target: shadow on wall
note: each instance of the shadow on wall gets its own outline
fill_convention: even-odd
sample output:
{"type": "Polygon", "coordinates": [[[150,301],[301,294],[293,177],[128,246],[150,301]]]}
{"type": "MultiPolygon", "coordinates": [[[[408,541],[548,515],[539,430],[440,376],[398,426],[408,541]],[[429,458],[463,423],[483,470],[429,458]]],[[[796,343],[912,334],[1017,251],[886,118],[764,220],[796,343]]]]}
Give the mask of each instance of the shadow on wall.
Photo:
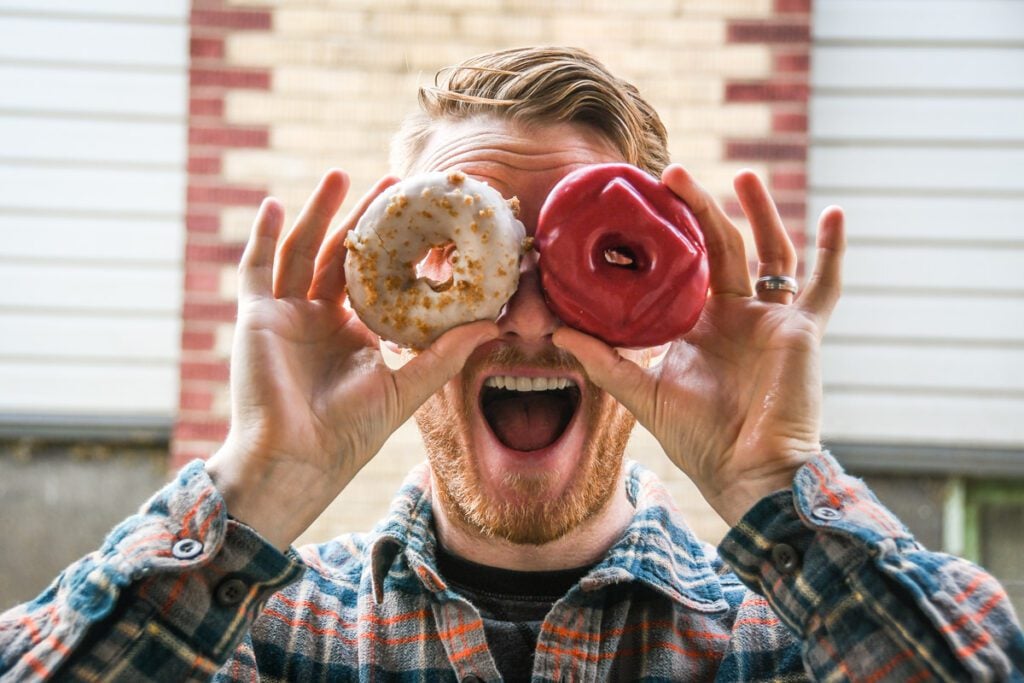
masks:
{"type": "Polygon", "coordinates": [[[72,561],[98,548],[112,527],[137,510],[140,505],[167,481],[168,443],[117,443],[47,442],[22,439],[14,441],[0,441],[0,611],[35,597],[72,561]]]}

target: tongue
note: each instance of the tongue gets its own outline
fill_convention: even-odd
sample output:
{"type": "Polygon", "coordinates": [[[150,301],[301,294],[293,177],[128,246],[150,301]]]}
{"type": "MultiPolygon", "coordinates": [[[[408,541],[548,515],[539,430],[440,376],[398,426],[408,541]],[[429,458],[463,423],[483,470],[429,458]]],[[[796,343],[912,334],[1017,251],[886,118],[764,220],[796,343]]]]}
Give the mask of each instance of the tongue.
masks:
{"type": "Polygon", "coordinates": [[[564,411],[566,402],[547,392],[511,392],[506,396],[493,401],[488,407],[486,413],[490,425],[497,438],[506,446],[514,450],[525,451],[537,450],[553,443],[565,429],[567,421],[564,411]]]}

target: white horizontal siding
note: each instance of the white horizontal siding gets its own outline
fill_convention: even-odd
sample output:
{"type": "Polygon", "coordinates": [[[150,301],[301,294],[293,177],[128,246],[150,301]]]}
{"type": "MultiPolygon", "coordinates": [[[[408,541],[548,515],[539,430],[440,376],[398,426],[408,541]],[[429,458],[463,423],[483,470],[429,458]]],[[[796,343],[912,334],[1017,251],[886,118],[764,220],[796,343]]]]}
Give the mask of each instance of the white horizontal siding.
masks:
{"type": "Polygon", "coordinates": [[[187,16],[190,4],[189,0],[159,0],[152,2],[138,2],[138,0],[90,0],[86,2],[79,0],[0,0],[0,12],[48,14],[64,17],[69,15],[81,17],[114,17],[122,19],[162,20],[181,24],[187,16]]]}
{"type": "Polygon", "coordinates": [[[833,95],[821,94],[813,98],[810,105],[810,117],[816,122],[815,133],[819,140],[831,138],[852,142],[860,142],[881,140],[896,143],[927,141],[983,143],[1024,142],[1024,132],[1020,123],[1024,118],[1024,98],[1003,96],[972,99],[946,96],[907,96],[833,95]]]}
{"type": "Polygon", "coordinates": [[[123,0],[97,0],[86,3],[70,0],[0,0],[0,187],[0,385],[0,412],[12,416],[95,418],[108,422],[172,418],[176,411],[181,320],[187,137],[189,2],[180,0],[140,3],[123,0]]]}
{"type": "Polygon", "coordinates": [[[184,24],[129,22],[113,18],[105,21],[60,18],[52,16],[13,16],[0,14],[0,34],[5,37],[0,43],[0,60],[21,62],[54,62],[80,65],[95,64],[130,67],[134,69],[151,68],[184,69],[187,65],[188,25],[184,24]]]}
{"type": "MultiPolygon", "coordinates": [[[[883,47],[819,45],[812,50],[812,86],[828,93],[850,89],[860,89],[960,91],[967,93],[978,91],[1019,91],[1024,89],[1024,49],[1009,47],[883,47]]],[[[921,9],[926,12],[928,2],[921,2],[921,9]]]]}
{"type": "Polygon", "coordinates": [[[25,159],[40,162],[93,162],[99,164],[145,164],[151,166],[162,166],[179,171],[185,163],[187,152],[187,133],[180,121],[123,121],[16,115],[0,114],[0,149],[3,157],[10,159],[25,159]],[[140,160],[140,149],[146,149],[145,157],[140,160]]]}
{"type": "Polygon", "coordinates": [[[116,215],[93,218],[80,215],[43,215],[0,213],[0,241],[4,258],[11,259],[39,261],[38,260],[111,263],[153,263],[180,267],[184,250],[184,236],[178,216],[161,219],[130,218],[116,215]]]}
{"type": "Polygon", "coordinates": [[[847,210],[849,245],[845,270],[845,293],[831,322],[823,356],[826,387],[825,436],[834,440],[963,446],[1024,447],[1024,277],[1024,45],[1024,2],[1013,0],[819,0],[815,3],[813,33],[809,217],[813,220],[827,204],[839,204],[847,210]]]}
{"type": "Polygon", "coordinates": [[[868,240],[891,241],[912,240],[918,243],[938,242],[949,245],[962,241],[974,244],[987,242],[1005,246],[1015,244],[1024,245],[1024,231],[1021,227],[1021,218],[1024,214],[1024,197],[979,197],[959,196],[955,197],[908,195],[904,196],[889,196],[874,194],[854,194],[850,190],[830,189],[826,191],[811,190],[810,199],[811,216],[818,216],[825,207],[831,204],[841,204],[847,217],[847,233],[855,244],[868,240]]]}
{"type": "Polygon", "coordinates": [[[1024,26],[1024,4],[1018,0],[819,0],[815,5],[814,35],[819,41],[856,40],[872,43],[883,41],[915,42],[920,41],[942,41],[956,44],[965,41],[1022,43],[1020,26],[1024,26]]]}
{"type": "Polygon", "coordinates": [[[105,70],[99,67],[75,68],[21,62],[16,64],[0,64],[0,112],[49,115],[73,115],[117,120],[127,117],[142,117],[168,119],[184,125],[188,101],[188,79],[185,71],[129,71],[105,70]]]}

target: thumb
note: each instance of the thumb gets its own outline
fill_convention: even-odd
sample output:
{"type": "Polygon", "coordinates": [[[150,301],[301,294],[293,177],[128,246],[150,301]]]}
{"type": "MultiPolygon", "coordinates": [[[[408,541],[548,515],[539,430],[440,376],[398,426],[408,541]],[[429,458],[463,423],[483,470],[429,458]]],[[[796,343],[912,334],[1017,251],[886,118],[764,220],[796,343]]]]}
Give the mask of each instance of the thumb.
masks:
{"type": "Polygon", "coordinates": [[[624,358],[613,348],[598,339],[568,327],[560,327],[554,334],[552,338],[554,345],[571,353],[582,365],[590,380],[625,406],[641,423],[645,423],[644,398],[649,391],[651,378],[645,370],[631,360],[624,358]]]}
{"type": "Polygon", "coordinates": [[[499,333],[497,325],[489,321],[478,321],[453,328],[445,333],[394,373],[403,421],[407,418],[434,393],[462,369],[469,356],[478,346],[497,337],[499,333]]]}

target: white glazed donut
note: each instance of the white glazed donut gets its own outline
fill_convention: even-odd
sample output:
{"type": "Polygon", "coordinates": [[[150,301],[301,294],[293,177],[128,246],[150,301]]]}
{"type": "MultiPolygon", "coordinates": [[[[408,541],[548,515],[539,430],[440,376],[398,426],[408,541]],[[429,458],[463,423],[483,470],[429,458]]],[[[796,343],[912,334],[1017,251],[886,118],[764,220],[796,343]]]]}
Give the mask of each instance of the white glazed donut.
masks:
{"type": "Polygon", "coordinates": [[[471,321],[496,318],[517,287],[525,230],[509,203],[494,189],[459,172],[437,172],[414,176],[388,188],[374,200],[346,238],[345,273],[350,304],[364,324],[382,338],[413,348],[424,348],[449,328],[471,321]],[[417,267],[430,253],[434,276],[446,255],[451,275],[443,282],[418,274],[417,267]]]}

